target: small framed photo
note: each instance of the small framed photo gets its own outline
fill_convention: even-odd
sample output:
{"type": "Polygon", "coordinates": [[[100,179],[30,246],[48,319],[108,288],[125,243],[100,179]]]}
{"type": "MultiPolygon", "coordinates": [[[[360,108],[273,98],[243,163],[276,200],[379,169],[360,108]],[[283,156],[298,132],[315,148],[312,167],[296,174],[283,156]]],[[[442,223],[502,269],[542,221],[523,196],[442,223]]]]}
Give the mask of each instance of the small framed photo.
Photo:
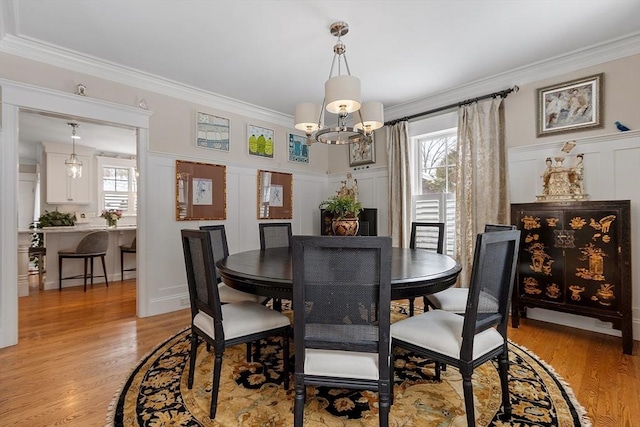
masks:
{"type": "Polygon", "coordinates": [[[258,219],[292,219],[293,179],[292,173],[285,173],[263,170],[258,170],[258,202],[257,206],[258,214],[258,219]]]}
{"type": "Polygon", "coordinates": [[[196,145],[199,147],[214,149],[225,151],[229,151],[229,135],[230,121],[228,119],[197,111],[196,114],[196,145]]]}
{"type": "Polygon", "coordinates": [[[274,158],[274,132],[273,130],[250,124],[247,124],[247,140],[248,152],[251,155],[269,158],[274,158]]]}
{"type": "Polygon", "coordinates": [[[293,162],[309,164],[309,147],[307,144],[307,138],[302,136],[290,133],[288,140],[288,161],[293,162]]]}
{"type": "Polygon", "coordinates": [[[349,144],[349,164],[351,167],[375,163],[375,142],[373,134],[368,138],[364,138],[362,141],[349,144]]]}
{"type": "Polygon", "coordinates": [[[544,136],[550,134],[562,133],[603,127],[603,107],[602,103],[603,95],[602,91],[603,79],[603,73],[543,88],[537,89],[537,137],[544,136]]]}

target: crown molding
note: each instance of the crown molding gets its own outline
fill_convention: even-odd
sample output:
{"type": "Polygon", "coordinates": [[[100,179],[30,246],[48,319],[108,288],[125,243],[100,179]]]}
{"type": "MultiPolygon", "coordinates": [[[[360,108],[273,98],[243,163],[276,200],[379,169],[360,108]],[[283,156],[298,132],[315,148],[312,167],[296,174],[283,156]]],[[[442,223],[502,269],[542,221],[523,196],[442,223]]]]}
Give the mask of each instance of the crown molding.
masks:
{"type": "Polygon", "coordinates": [[[511,70],[483,79],[468,83],[449,90],[443,91],[427,97],[414,100],[385,109],[385,120],[390,121],[447,105],[515,86],[530,83],[607,62],[619,59],[640,53],[640,32],[635,32],[626,36],[611,40],[511,70]]]}
{"type": "MultiPolygon", "coordinates": [[[[284,126],[291,127],[292,116],[203,90],[152,74],[143,72],[98,58],[85,55],[50,44],[22,37],[6,34],[0,45],[0,51],[73,71],[87,74],[129,86],[173,97],[217,109],[284,126]]],[[[385,120],[393,120],[471,98],[518,85],[529,83],[640,53],[640,31],[628,35],[501,73],[428,96],[385,109],[385,120]]]]}
{"type": "Polygon", "coordinates": [[[85,55],[81,55],[74,51],[68,50],[55,45],[7,34],[0,45],[0,52],[10,54],[72,71],[86,74],[129,86],[173,97],[213,108],[288,127],[292,125],[292,116],[284,114],[187,85],[149,73],[147,73],[95,57],[85,55]]]}

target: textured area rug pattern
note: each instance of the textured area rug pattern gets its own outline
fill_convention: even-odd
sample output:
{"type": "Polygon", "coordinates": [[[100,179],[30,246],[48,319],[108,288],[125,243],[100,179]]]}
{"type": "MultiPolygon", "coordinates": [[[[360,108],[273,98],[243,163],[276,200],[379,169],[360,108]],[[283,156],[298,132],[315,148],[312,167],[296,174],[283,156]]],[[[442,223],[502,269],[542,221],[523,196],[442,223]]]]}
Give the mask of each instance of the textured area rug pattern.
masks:
{"type": "MultiPolygon", "coordinates": [[[[277,340],[262,342],[260,363],[246,363],[244,346],[236,346],[225,350],[216,420],[208,419],[212,377],[212,355],[202,343],[198,350],[194,386],[190,391],[187,387],[189,341],[186,329],[165,342],[141,362],[132,374],[112,405],[107,421],[109,426],[207,426],[288,427],[293,425],[293,387],[285,391],[282,386],[282,344],[277,340]]],[[[510,389],[514,415],[508,423],[500,420],[501,393],[497,367],[488,362],[476,369],[473,379],[477,426],[590,426],[584,410],[573,398],[573,393],[551,369],[531,353],[515,344],[510,342],[510,389]]],[[[434,381],[433,363],[408,352],[395,350],[395,399],[390,416],[390,425],[409,427],[466,425],[461,377],[456,369],[451,367],[442,372],[442,382],[434,381]]],[[[308,387],[305,420],[305,427],[359,427],[378,426],[377,393],[321,387],[308,387]]]]}

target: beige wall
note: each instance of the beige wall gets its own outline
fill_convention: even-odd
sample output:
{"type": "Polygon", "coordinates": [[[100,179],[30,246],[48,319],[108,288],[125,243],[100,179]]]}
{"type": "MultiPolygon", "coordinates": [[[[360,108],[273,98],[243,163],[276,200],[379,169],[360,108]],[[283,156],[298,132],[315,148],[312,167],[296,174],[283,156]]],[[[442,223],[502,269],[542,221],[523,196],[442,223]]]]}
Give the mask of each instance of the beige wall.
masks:
{"type": "Polygon", "coordinates": [[[310,148],[310,165],[288,162],[288,133],[299,133],[295,129],[236,114],[169,96],[117,83],[97,77],[56,67],[7,54],[0,54],[0,77],[16,81],[75,94],[77,84],[82,83],[87,87],[87,96],[94,98],[137,107],[141,99],[145,99],[150,111],[154,112],[150,120],[150,151],[194,157],[209,161],[247,165],[253,165],[260,169],[266,169],[326,173],[329,169],[328,164],[327,145],[315,144],[310,148]],[[195,111],[203,111],[230,119],[230,152],[224,152],[195,147],[195,111]],[[248,155],[245,142],[246,128],[249,123],[275,130],[275,143],[274,159],[267,159],[248,155]]]}
{"type": "Polygon", "coordinates": [[[631,129],[640,129],[640,55],[633,55],[628,57],[575,71],[532,83],[521,85],[518,93],[509,95],[505,102],[506,143],[508,148],[512,147],[541,144],[561,140],[569,141],[578,138],[586,138],[618,132],[613,122],[619,121],[631,129]],[[563,134],[553,134],[540,137],[536,137],[536,103],[537,89],[596,74],[604,72],[603,85],[603,116],[604,128],[574,132],[563,134]]]}

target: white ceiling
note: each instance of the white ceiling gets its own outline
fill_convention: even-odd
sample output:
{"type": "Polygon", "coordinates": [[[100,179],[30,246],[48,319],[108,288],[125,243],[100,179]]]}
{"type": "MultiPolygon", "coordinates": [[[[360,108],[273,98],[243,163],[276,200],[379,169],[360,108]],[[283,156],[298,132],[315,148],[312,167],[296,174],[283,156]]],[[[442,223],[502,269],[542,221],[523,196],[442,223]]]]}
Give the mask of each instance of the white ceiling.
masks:
{"type": "Polygon", "coordinates": [[[450,89],[640,31],[640,0],[499,0],[363,1],[237,0],[233,1],[175,0],[3,0],[1,7],[3,29],[1,35],[38,44],[44,48],[82,55],[107,66],[139,71],[146,74],[292,116],[296,103],[305,101],[322,102],[324,80],[328,77],[336,39],[328,33],[330,24],[341,19],[349,24],[350,32],[343,37],[351,73],[361,79],[363,101],[379,100],[388,108],[431,96],[450,89]]]}

